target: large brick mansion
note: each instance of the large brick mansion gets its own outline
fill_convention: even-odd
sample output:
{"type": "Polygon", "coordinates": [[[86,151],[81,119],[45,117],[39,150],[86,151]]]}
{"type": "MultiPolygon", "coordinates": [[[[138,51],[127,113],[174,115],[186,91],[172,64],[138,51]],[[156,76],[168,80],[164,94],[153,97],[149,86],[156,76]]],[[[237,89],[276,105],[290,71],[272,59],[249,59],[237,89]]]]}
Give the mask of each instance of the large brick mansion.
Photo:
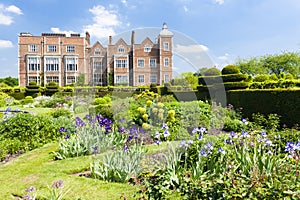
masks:
{"type": "Polygon", "coordinates": [[[90,43],[90,36],[87,31],[84,38],[78,34],[73,34],[69,35],[57,33],[42,33],[41,36],[34,36],[29,33],[21,33],[19,36],[18,45],[19,85],[24,86],[33,81],[45,85],[50,82],[57,82],[61,87],[76,82],[79,76],[83,74],[85,78],[85,83],[91,85],[128,85],[132,86],[149,85],[153,83],[160,85],[171,80],[172,76],[173,54],[172,55],[173,39],[173,33],[168,29],[165,22],[155,42],[147,37],[140,43],[135,43],[135,31],[132,31],[131,39],[131,43],[127,44],[124,39],[121,38],[113,44],[111,35],[107,46],[103,46],[99,41],[92,45],[90,43]]]}

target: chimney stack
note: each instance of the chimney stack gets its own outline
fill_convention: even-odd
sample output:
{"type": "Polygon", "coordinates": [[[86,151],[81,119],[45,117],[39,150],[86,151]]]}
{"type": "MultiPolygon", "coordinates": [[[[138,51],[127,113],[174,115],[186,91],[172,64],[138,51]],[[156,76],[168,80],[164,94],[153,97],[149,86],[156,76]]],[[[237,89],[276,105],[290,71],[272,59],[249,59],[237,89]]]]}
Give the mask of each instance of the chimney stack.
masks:
{"type": "Polygon", "coordinates": [[[132,45],[135,44],[135,31],[132,31],[131,42],[132,45]]]}
{"type": "Polygon", "coordinates": [[[109,45],[112,45],[112,36],[109,36],[109,45]]]}

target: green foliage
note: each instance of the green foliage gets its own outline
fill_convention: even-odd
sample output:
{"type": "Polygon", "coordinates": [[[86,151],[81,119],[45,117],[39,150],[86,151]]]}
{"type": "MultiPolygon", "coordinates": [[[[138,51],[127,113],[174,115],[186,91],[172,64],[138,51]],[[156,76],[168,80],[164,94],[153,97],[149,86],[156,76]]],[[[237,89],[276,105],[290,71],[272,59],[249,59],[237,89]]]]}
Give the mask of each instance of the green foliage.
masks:
{"type": "Polygon", "coordinates": [[[237,66],[233,65],[226,65],[222,70],[222,72],[221,70],[222,75],[235,74],[239,74],[240,72],[240,70],[237,66]]]}
{"type": "Polygon", "coordinates": [[[56,139],[62,135],[58,131],[61,126],[65,124],[66,125],[70,122],[66,121],[55,120],[45,115],[35,115],[19,113],[6,119],[5,123],[0,123],[0,127],[1,137],[5,139],[5,143],[2,143],[6,146],[0,148],[5,150],[9,154],[14,154],[19,151],[25,152],[39,147],[56,139]]]}
{"type": "Polygon", "coordinates": [[[253,82],[263,82],[269,80],[269,75],[267,74],[260,74],[256,75],[253,79],[253,82]]]}
{"type": "Polygon", "coordinates": [[[270,114],[277,114],[280,118],[280,124],[281,126],[285,125],[292,128],[296,124],[300,124],[299,118],[300,114],[300,106],[298,102],[300,97],[299,94],[300,90],[296,89],[267,89],[265,90],[240,90],[236,91],[232,90],[227,92],[227,102],[239,108],[243,108],[242,112],[244,117],[251,119],[253,113],[260,113],[266,116],[270,114]]]}
{"type": "Polygon", "coordinates": [[[99,159],[94,161],[90,166],[92,177],[110,182],[114,182],[127,183],[131,179],[135,178],[139,174],[142,172],[142,160],[144,156],[145,152],[141,145],[135,145],[125,150],[115,151],[110,154],[106,154],[102,160],[99,159]]]}
{"type": "Polygon", "coordinates": [[[29,104],[34,102],[34,100],[32,96],[26,96],[25,99],[21,100],[21,102],[24,106],[24,104],[29,104]]]}
{"type": "Polygon", "coordinates": [[[248,75],[244,74],[229,74],[225,75],[222,75],[223,82],[235,82],[246,81],[248,79],[248,75]]]}
{"type": "Polygon", "coordinates": [[[217,76],[221,75],[221,71],[218,69],[214,67],[212,68],[210,68],[204,71],[203,70],[202,76],[217,76]]]}
{"type": "Polygon", "coordinates": [[[64,117],[71,118],[72,116],[72,114],[70,110],[62,108],[57,108],[53,110],[48,114],[54,118],[64,117]]]}
{"type": "Polygon", "coordinates": [[[84,86],[85,84],[85,74],[82,73],[78,75],[80,76],[77,77],[77,82],[74,84],[77,86],[84,86]]]}
{"type": "Polygon", "coordinates": [[[0,78],[0,83],[3,83],[9,86],[13,87],[14,86],[18,86],[18,78],[14,78],[10,76],[5,78],[0,78]]]}
{"type": "Polygon", "coordinates": [[[249,75],[266,74],[274,74],[278,76],[279,76],[281,72],[285,73],[289,73],[293,75],[294,77],[298,77],[298,76],[300,72],[299,68],[300,62],[300,58],[299,53],[291,52],[284,52],[280,54],[271,55],[267,55],[259,57],[252,58],[248,60],[239,60],[234,64],[236,65],[240,68],[242,73],[249,74],[249,75]]]}
{"type": "Polygon", "coordinates": [[[198,83],[198,79],[197,76],[196,76],[191,72],[183,72],[185,73],[181,73],[179,77],[175,77],[172,81],[172,85],[176,85],[185,86],[189,87],[194,88],[196,87],[198,83]]]}

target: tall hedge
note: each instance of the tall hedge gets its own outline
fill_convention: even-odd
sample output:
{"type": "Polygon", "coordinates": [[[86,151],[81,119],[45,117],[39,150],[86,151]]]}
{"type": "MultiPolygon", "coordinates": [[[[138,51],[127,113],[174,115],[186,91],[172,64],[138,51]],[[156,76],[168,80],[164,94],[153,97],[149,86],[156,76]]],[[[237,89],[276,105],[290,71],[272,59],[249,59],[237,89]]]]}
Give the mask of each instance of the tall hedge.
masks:
{"type": "Polygon", "coordinates": [[[237,108],[243,108],[242,111],[245,117],[251,118],[252,113],[260,113],[265,115],[275,113],[281,116],[281,125],[287,125],[288,127],[292,127],[296,124],[300,125],[300,89],[266,89],[262,90],[237,90],[227,91],[227,103],[231,104],[237,108]]]}

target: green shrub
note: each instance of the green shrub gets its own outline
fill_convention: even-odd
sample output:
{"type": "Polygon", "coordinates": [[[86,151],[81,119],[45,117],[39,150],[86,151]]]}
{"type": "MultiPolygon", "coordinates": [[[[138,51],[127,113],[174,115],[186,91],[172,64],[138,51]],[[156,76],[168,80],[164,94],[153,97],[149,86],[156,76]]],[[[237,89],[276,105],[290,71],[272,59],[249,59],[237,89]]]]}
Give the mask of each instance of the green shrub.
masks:
{"type": "Polygon", "coordinates": [[[52,110],[49,114],[50,115],[54,118],[64,117],[71,118],[72,116],[72,112],[71,114],[70,110],[62,108],[60,108],[52,110]]]}
{"type": "Polygon", "coordinates": [[[228,65],[224,67],[221,72],[223,74],[221,75],[234,74],[239,74],[240,72],[240,70],[237,66],[233,65],[228,65]]]}
{"type": "Polygon", "coordinates": [[[269,80],[269,75],[267,74],[260,74],[256,75],[253,79],[253,82],[264,82],[268,80],[269,80]]]}
{"type": "Polygon", "coordinates": [[[225,90],[232,90],[245,89],[249,87],[249,83],[247,82],[225,82],[224,84],[225,90]]]}
{"type": "Polygon", "coordinates": [[[210,68],[204,71],[202,75],[205,76],[217,76],[221,75],[221,71],[218,69],[214,67],[215,68],[210,68]]]}
{"type": "Polygon", "coordinates": [[[25,99],[24,99],[20,102],[24,105],[25,104],[29,104],[34,102],[34,100],[32,96],[26,96],[25,99]]]}
{"type": "Polygon", "coordinates": [[[222,75],[223,82],[235,82],[246,81],[244,80],[248,79],[248,75],[246,74],[229,74],[227,75],[222,75]]]}
{"type": "Polygon", "coordinates": [[[198,79],[198,84],[201,85],[211,85],[219,83],[223,83],[223,80],[221,76],[200,76],[198,79]]]}
{"type": "Polygon", "coordinates": [[[95,98],[93,102],[93,105],[98,105],[107,104],[108,103],[107,100],[102,97],[98,97],[100,98],[95,98]]]}
{"type": "Polygon", "coordinates": [[[70,121],[66,120],[62,121],[63,120],[54,120],[50,117],[46,115],[35,115],[29,114],[19,113],[7,118],[5,123],[0,123],[0,129],[1,135],[0,137],[5,138],[7,145],[5,149],[6,153],[14,154],[18,151],[22,151],[25,152],[40,147],[45,144],[51,142],[55,140],[63,134],[59,132],[60,126],[69,126],[70,121]]]}
{"type": "Polygon", "coordinates": [[[102,105],[98,105],[91,109],[95,109],[94,110],[95,115],[100,114],[104,117],[111,119],[113,119],[113,114],[112,109],[110,104],[100,104],[102,105]]]}

